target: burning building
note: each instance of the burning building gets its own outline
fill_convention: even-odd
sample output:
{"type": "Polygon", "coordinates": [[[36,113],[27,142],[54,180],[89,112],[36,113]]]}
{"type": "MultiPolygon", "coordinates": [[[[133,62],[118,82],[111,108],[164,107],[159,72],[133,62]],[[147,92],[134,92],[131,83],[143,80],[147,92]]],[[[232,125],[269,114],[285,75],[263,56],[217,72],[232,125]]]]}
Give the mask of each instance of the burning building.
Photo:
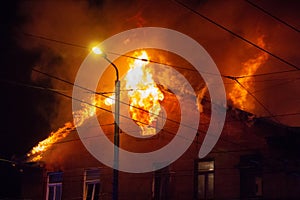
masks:
{"type": "MultiPolygon", "coordinates": [[[[129,63],[129,70],[124,79],[125,84],[120,89],[128,93],[129,98],[128,105],[130,118],[141,128],[135,133],[120,132],[120,148],[131,152],[140,153],[155,151],[170,143],[174,138],[179,127],[180,115],[180,106],[189,106],[190,110],[199,110],[201,120],[197,134],[190,146],[178,160],[154,172],[136,173],[119,172],[118,182],[119,186],[118,195],[120,199],[242,199],[289,199],[299,197],[300,193],[297,187],[300,183],[299,174],[299,142],[299,130],[282,126],[270,120],[262,119],[240,109],[228,105],[225,126],[221,136],[213,150],[203,159],[198,159],[198,152],[204,138],[210,122],[211,112],[211,102],[204,97],[207,92],[204,86],[198,101],[194,99],[187,100],[185,105],[180,105],[177,97],[168,88],[155,84],[151,73],[151,69],[147,68],[149,57],[145,51],[136,53],[131,57],[137,57],[129,63]],[[279,140],[286,140],[286,144],[282,144],[279,140]],[[135,137],[138,133],[141,137],[135,137]]],[[[49,138],[42,141],[28,153],[28,163],[43,163],[42,171],[39,180],[25,179],[27,187],[23,192],[24,198],[37,199],[112,199],[113,170],[100,162],[86,149],[78,135],[75,126],[79,127],[83,124],[88,122],[91,116],[97,115],[100,125],[108,139],[113,143],[113,112],[99,111],[96,107],[103,107],[110,108],[114,103],[115,96],[103,95],[98,98],[94,98],[91,104],[82,103],[82,109],[74,113],[74,122],[66,123],[64,127],[50,134],[49,138]],[[31,184],[38,187],[30,188],[31,184]]],[[[231,97],[236,105],[247,105],[247,98],[236,98],[241,101],[234,101],[237,96],[247,94],[241,93],[235,94],[231,93],[231,97]]],[[[264,54],[252,60],[255,68],[267,58],[264,54]]],[[[85,139],[102,140],[99,137],[85,139]]],[[[163,165],[163,163],[153,163],[153,165],[163,165]]],[[[120,124],[127,122],[121,120],[120,124]]]]}

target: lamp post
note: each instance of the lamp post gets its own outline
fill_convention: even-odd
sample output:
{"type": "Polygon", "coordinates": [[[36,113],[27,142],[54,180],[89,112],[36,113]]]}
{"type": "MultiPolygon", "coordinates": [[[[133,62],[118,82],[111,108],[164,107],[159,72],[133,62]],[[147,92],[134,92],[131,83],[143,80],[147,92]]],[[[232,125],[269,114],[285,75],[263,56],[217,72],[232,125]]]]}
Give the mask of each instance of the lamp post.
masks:
{"type": "Polygon", "coordinates": [[[120,96],[120,85],[118,68],[116,66],[112,61],[108,59],[106,54],[97,47],[95,47],[92,49],[95,54],[99,54],[100,55],[108,62],[114,67],[116,73],[115,88],[115,108],[114,127],[114,155],[113,182],[113,200],[117,200],[118,198],[118,175],[119,155],[119,108],[120,100],[119,102],[120,96]]]}

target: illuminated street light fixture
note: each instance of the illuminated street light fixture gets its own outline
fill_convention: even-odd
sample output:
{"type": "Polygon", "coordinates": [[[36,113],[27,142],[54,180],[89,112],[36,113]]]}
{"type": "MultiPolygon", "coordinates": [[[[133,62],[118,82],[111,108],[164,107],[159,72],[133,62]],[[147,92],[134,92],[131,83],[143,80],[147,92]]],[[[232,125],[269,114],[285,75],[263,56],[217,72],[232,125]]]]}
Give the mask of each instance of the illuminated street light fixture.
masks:
{"type": "Polygon", "coordinates": [[[119,82],[119,74],[118,70],[116,66],[112,61],[108,59],[106,54],[101,49],[97,47],[93,47],[92,50],[94,54],[100,55],[106,60],[115,68],[116,74],[116,82],[119,82]]]}
{"type": "Polygon", "coordinates": [[[113,200],[117,200],[118,198],[118,174],[119,156],[119,110],[120,100],[119,102],[120,96],[120,85],[118,68],[116,66],[112,61],[108,59],[106,54],[99,48],[97,47],[93,47],[92,50],[94,54],[100,55],[114,67],[116,73],[115,88],[115,108],[114,127],[114,160],[113,179],[113,200]]]}

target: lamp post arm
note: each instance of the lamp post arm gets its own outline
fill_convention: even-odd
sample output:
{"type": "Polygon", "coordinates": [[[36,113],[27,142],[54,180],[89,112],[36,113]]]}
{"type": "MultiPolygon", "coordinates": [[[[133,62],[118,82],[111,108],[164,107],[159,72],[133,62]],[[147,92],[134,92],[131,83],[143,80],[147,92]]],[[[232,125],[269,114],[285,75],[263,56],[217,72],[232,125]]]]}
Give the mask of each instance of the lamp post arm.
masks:
{"type": "Polygon", "coordinates": [[[119,74],[118,69],[114,63],[109,59],[108,59],[106,55],[102,56],[104,57],[104,59],[108,61],[114,68],[116,72],[116,81],[119,81],[119,74]]]}

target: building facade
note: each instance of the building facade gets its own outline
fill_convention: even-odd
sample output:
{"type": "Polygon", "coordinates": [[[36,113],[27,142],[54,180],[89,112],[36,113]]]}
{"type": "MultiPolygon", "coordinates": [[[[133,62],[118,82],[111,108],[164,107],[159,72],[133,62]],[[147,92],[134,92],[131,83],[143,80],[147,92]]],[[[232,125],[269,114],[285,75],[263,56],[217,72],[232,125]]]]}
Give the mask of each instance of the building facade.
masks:
{"type": "MultiPolygon", "coordinates": [[[[154,172],[142,173],[131,173],[119,172],[118,184],[119,188],[118,195],[120,200],[145,199],[153,200],[180,199],[300,199],[300,172],[299,129],[281,126],[266,120],[254,119],[252,115],[236,109],[229,109],[224,129],[221,136],[213,150],[203,159],[198,159],[198,152],[205,135],[201,133],[206,130],[209,119],[205,116],[201,116],[205,123],[199,125],[201,129],[188,149],[180,158],[168,166],[154,172]]],[[[103,199],[112,199],[113,193],[113,170],[96,160],[84,147],[75,130],[63,140],[56,144],[44,154],[44,157],[36,171],[36,175],[23,177],[23,198],[28,199],[43,199],[47,200],[74,199],[94,200],[103,199]]],[[[153,147],[160,148],[174,137],[161,130],[160,134],[145,140],[137,139],[124,133],[120,133],[120,147],[137,152],[145,152],[153,147]]],[[[106,136],[112,140],[112,134],[106,136]]]]}

